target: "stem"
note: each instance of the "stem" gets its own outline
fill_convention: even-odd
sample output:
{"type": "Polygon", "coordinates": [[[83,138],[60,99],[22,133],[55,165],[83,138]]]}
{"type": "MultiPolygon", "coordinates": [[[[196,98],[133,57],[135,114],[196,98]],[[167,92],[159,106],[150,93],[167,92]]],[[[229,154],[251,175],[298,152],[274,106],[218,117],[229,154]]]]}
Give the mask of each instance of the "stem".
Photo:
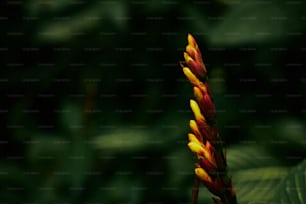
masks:
{"type": "Polygon", "coordinates": [[[192,204],[197,204],[198,199],[199,185],[199,178],[198,180],[197,176],[195,177],[194,186],[192,190],[192,204]]]}

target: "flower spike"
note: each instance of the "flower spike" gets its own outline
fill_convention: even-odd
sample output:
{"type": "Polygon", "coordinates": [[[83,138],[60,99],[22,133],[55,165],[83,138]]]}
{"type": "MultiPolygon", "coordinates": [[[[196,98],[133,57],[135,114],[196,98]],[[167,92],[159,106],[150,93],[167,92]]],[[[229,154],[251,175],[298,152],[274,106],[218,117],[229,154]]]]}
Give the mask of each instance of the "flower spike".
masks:
{"type": "Polygon", "coordinates": [[[197,204],[198,188],[198,182],[200,181],[204,183],[210,192],[217,196],[213,198],[215,204],[237,204],[236,195],[232,183],[232,178],[227,173],[227,167],[225,153],[225,149],[221,140],[216,123],[216,109],[213,102],[208,82],[206,66],[203,62],[201,52],[195,39],[191,34],[188,34],[187,40],[188,44],[184,53],[184,57],[185,61],[180,64],[186,77],[192,85],[194,94],[196,100],[190,99],[190,106],[196,120],[190,120],[189,126],[192,132],[188,134],[188,146],[192,152],[196,154],[198,162],[195,165],[195,173],[197,178],[192,193],[192,203],[197,204]]]}

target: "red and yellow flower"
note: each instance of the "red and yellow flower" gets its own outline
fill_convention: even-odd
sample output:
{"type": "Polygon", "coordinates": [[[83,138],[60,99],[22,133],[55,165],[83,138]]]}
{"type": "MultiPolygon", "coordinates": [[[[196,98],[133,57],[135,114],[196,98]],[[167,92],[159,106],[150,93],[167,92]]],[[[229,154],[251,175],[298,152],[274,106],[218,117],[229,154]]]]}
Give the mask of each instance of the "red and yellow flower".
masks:
{"type": "MultiPolygon", "coordinates": [[[[220,198],[213,198],[216,204],[236,204],[236,196],[232,184],[231,178],[227,174],[227,169],[225,153],[221,139],[219,135],[216,123],[216,109],[211,97],[208,83],[207,70],[202,58],[201,52],[194,38],[191,34],[188,34],[188,44],[184,53],[184,57],[185,61],[181,63],[181,66],[185,75],[192,85],[194,94],[196,100],[190,100],[190,106],[196,120],[190,120],[190,127],[193,132],[188,134],[188,139],[189,141],[188,146],[192,152],[194,152],[197,157],[197,162],[195,165],[195,173],[198,179],[204,183],[210,192],[219,197],[220,198]]],[[[195,203],[197,199],[193,197],[193,202],[195,203]]],[[[197,197],[197,192],[192,195],[197,197]]]]}

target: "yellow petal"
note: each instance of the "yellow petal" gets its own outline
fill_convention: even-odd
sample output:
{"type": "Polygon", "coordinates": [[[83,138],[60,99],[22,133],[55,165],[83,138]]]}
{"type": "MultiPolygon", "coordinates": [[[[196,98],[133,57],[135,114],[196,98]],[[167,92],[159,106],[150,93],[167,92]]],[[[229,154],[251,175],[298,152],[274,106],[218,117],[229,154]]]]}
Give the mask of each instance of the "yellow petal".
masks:
{"type": "Polygon", "coordinates": [[[188,55],[189,53],[189,56],[196,60],[199,56],[198,57],[199,53],[198,55],[197,51],[192,45],[188,44],[185,49],[187,53],[188,55]]]}
{"type": "Polygon", "coordinates": [[[184,73],[187,78],[193,86],[200,86],[200,82],[201,83],[198,78],[194,75],[188,67],[184,67],[183,70],[184,73]]]}
{"type": "Polygon", "coordinates": [[[189,124],[191,129],[197,131],[199,131],[198,127],[195,120],[190,120],[190,123],[189,124]]]}
{"type": "Polygon", "coordinates": [[[200,87],[194,87],[193,92],[194,90],[194,94],[197,99],[199,98],[199,100],[203,100],[204,99],[204,95],[208,94],[207,91],[207,90],[206,86],[202,83],[198,86],[200,87]]]}
{"type": "Polygon", "coordinates": [[[205,121],[205,119],[200,110],[200,108],[195,100],[190,100],[190,106],[194,114],[196,120],[199,121],[205,121]]]}
{"type": "Polygon", "coordinates": [[[211,183],[212,181],[211,177],[210,177],[206,171],[202,168],[198,167],[200,168],[195,168],[195,173],[201,180],[211,183]]]}
{"type": "Polygon", "coordinates": [[[203,101],[204,97],[201,91],[198,87],[193,87],[193,91],[196,98],[198,102],[203,101]]]}
{"type": "Polygon", "coordinates": [[[190,120],[190,123],[189,124],[192,131],[197,137],[202,143],[203,141],[203,137],[201,133],[195,120],[190,120]]]}
{"type": "Polygon", "coordinates": [[[211,156],[207,150],[206,150],[202,144],[197,142],[192,141],[188,143],[188,146],[191,151],[195,153],[200,157],[203,157],[209,160],[211,157],[211,156]]]}
{"type": "Polygon", "coordinates": [[[205,150],[201,144],[197,142],[192,141],[188,143],[188,146],[193,153],[194,151],[194,153],[203,155],[203,153],[205,150]]]}
{"type": "Polygon", "coordinates": [[[186,52],[184,52],[184,57],[187,64],[189,61],[194,61],[191,56],[188,56],[190,55],[186,52]]]}
{"type": "Polygon", "coordinates": [[[194,142],[200,144],[201,144],[200,140],[198,140],[198,139],[194,134],[190,133],[188,134],[188,138],[190,142],[194,142]]]}
{"type": "Polygon", "coordinates": [[[190,34],[189,33],[187,38],[188,44],[189,44],[196,48],[197,49],[198,48],[195,38],[190,34]]]}

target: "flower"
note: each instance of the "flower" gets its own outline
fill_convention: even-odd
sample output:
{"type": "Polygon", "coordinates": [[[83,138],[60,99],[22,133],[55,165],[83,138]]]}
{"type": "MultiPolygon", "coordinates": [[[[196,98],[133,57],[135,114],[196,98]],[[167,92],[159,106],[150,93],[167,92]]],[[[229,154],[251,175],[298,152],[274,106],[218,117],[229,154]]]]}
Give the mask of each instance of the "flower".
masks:
{"type": "MultiPolygon", "coordinates": [[[[195,173],[198,179],[204,183],[210,192],[219,197],[220,198],[212,198],[216,204],[237,204],[235,192],[232,185],[232,179],[227,174],[227,167],[225,153],[222,140],[220,138],[216,122],[216,109],[212,99],[208,82],[207,71],[206,67],[202,59],[202,55],[196,41],[192,35],[188,34],[187,40],[188,44],[184,53],[184,58],[185,60],[181,65],[183,72],[192,85],[193,87],[193,92],[196,100],[190,99],[190,107],[194,115],[195,120],[190,120],[189,126],[192,132],[188,134],[188,141],[189,139],[188,147],[196,156],[198,161],[195,165],[195,173]]],[[[193,203],[197,203],[198,188],[193,193],[193,203]]]]}
{"type": "Polygon", "coordinates": [[[187,65],[197,77],[205,77],[207,73],[206,68],[203,62],[201,53],[196,42],[194,38],[191,34],[188,34],[187,41],[188,39],[188,44],[186,47],[186,52],[184,52],[184,55],[185,61],[187,65]]]}

